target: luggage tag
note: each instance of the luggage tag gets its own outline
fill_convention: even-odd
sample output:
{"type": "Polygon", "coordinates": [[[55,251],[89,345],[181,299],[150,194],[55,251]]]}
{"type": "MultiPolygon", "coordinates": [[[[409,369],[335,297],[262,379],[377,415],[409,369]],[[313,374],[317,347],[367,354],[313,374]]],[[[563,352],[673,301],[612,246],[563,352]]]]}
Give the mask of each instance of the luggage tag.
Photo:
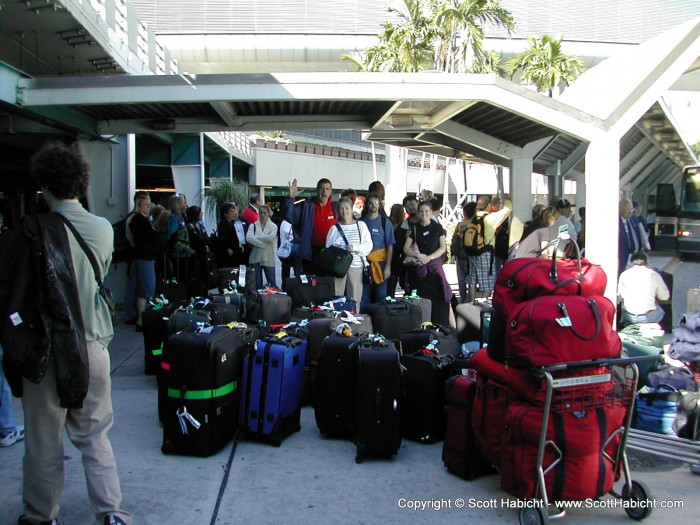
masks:
{"type": "Polygon", "coordinates": [[[13,324],[13,326],[17,326],[21,324],[23,322],[19,313],[20,312],[16,312],[10,315],[10,319],[13,324]]]}
{"type": "Polygon", "coordinates": [[[309,282],[308,277],[304,274],[303,273],[300,277],[301,282],[304,284],[308,284],[309,282]]]}
{"type": "Polygon", "coordinates": [[[178,409],[176,412],[181,428],[183,435],[188,435],[187,422],[189,421],[196,431],[201,427],[201,423],[188,412],[187,411],[186,406],[183,405],[182,408],[178,409]]]}
{"type": "Polygon", "coordinates": [[[423,322],[421,325],[421,329],[427,329],[432,328],[435,326],[432,322],[428,321],[429,322],[423,322]]]}
{"type": "Polygon", "coordinates": [[[421,354],[435,356],[439,355],[439,351],[437,347],[438,343],[438,340],[432,340],[425,348],[421,350],[421,354]]]}
{"type": "Polygon", "coordinates": [[[346,337],[352,337],[353,335],[352,329],[348,323],[342,323],[336,327],[335,332],[337,334],[346,337]]]}
{"type": "Polygon", "coordinates": [[[554,319],[558,324],[563,327],[572,327],[572,322],[570,318],[565,303],[558,303],[558,307],[564,316],[560,318],[554,319]]]}
{"type": "Polygon", "coordinates": [[[282,339],[288,336],[287,332],[283,330],[281,330],[281,331],[275,334],[271,334],[270,336],[281,340],[282,339]]]}
{"type": "Polygon", "coordinates": [[[247,269],[245,265],[239,265],[239,270],[238,283],[240,287],[244,288],[246,284],[246,275],[247,269]]]}
{"type": "Polygon", "coordinates": [[[385,303],[397,303],[398,301],[394,298],[390,297],[392,296],[387,296],[385,299],[385,303]]]}

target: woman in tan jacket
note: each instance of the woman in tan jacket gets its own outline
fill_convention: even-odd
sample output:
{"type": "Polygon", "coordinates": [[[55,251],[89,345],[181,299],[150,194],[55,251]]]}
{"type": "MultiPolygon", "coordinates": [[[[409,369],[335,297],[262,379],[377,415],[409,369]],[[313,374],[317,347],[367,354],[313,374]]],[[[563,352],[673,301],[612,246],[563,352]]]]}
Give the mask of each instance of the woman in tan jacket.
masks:
{"type": "Polygon", "coordinates": [[[270,208],[266,205],[261,205],[258,211],[259,215],[259,220],[248,227],[246,238],[247,243],[252,246],[249,262],[254,268],[256,280],[256,288],[260,290],[263,286],[263,271],[268,285],[268,286],[277,287],[275,274],[277,239],[278,228],[270,218],[271,214],[270,208]]]}

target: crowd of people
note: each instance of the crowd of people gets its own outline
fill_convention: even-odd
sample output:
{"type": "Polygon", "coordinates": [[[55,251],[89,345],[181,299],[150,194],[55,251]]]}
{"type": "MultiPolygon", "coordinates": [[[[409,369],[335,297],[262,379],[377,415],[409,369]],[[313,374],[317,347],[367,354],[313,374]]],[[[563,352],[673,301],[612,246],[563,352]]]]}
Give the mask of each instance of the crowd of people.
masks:
{"type": "MultiPolygon", "coordinates": [[[[456,226],[451,238],[437,220],[440,206],[430,192],[408,195],[385,212],[385,189],[380,181],[373,182],[362,196],[354,189],[343,189],[339,201],[334,203],[332,182],[326,178],[318,180],[315,198],[296,200],[299,194],[296,179],[289,184],[289,192],[276,214],[256,192],[242,211],[234,201],[222,204],[215,235],[207,235],[201,207],[188,205],[183,194],[170,196],[168,209],[152,205],[147,193],[137,193],[134,198],[134,209],[127,221],[128,237],[135,249],[125,302],[126,323],[135,323],[139,331],[146,299],[155,295],[157,283],[173,278],[193,284],[196,290],[206,293],[205,272],[213,264],[221,268],[249,266],[255,274],[255,287],[278,286],[275,268],[280,260],[283,280],[293,275],[325,275],[329,271],[316,265],[320,252],[330,246],[348,250],[353,256],[347,273],[336,277],[336,294],[354,298],[361,308],[395,295],[397,288],[432,300],[434,322],[448,323],[449,304],[464,303],[491,296],[499,269],[511,258],[551,256],[555,249],[559,256],[572,256],[572,241],[585,253],[585,207],[578,208],[579,221],[575,219],[572,202],[560,197],[552,198],[549,206],[537,204],[518,241],[511,246],[509,226],[512,204],[508,195],[503,198],[483,196],[462,205],[462,219],[456,226]],[[442,267],[448,256],[448,245],[450,255],[456,264],[459,296],[453,297],[442,267]],[[472,246],[475,229],[480,237],[481,246],[472,246]]],[[[648,228],[641,216],[641,205],[623,198],[620,202],[619,275],[629,266],[634,253],[649,250],[648,228]]]]}

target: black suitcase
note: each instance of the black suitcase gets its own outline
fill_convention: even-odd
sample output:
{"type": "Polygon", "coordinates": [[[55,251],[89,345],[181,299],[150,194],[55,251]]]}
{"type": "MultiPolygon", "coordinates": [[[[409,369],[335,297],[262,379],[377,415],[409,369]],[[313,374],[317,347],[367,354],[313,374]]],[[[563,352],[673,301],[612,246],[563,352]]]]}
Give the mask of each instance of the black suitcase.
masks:
{"type": "MultiPolygon", "coordinates": [[[[268,325],[286,324],[290,322],[292,302],[291,298],[287,294],[278,292],[262,292],[264,293],[255,292],[250,302],[255,304],[257,309],[256,320],[262,320],[268,325]]],[[[251,312],[253,311],[253,307],[251,307],[251,312]]]]}
{"type": "Polygon", "coordinates": [[[204,267],[202,277],[205,282],[207,289],[213,289],[218,287],[219,280],[218,279],[218,267],[216,261],[216,255],[212,252],[205,252],[202,256],[204,267]]]}
{"type": "Polygon", "coordinates": [[[315,305],[320,305],[327,301],[332,300],[335,296],[335,283],[333,277],[325,277],[307,276],[303,275],[299,277],[285,279],[283,283],[283,291],[287,293],[292,299],[292,308],[297,307],[315,305]]]}
{"type": "Polygon", "coordinates": [[[157,295],[165,297],[171,303],[180,303],[188,300],[189,298],[186,284],[179,284],[175,278],[167,281],[158,283],[156,289],[157,295]]]}
{"type": "Polygon", "coordinates": [[[333,333],[340,324],[347,323],[354,335],[370,334],[374,332],[371,320],[369,316],[360,314],[351,318],[359,322],[359,324],[347,321],[348,318],[346,312],[339,312],[346,317],[323,318],[313,319],[308,322],[308,334],[309,343],[307,355],[308,359],[309,374],[306,378],[309,382],[308,387],[311,392],[315,392],[316,387],[317,367],[319,358],[321,354],[324,339],[333,333]]]}
{"type": "Polygon", "coordinates": [[[382,340],[366,339],[359,342],[356,397],[355,439],[357,450],[355,461],[360,464],[366,457],[389,457],[397,453],[401,445],[401,407],[402,403],[401,384],[401,368],[398,352],[392,341],[382,340]]]}
{"type": "Polygon", "coordinates": [[[404,404],[403,409],[403,428],[404,436],[410,439],[424,443],[432,443],[443,439],[445,428],[445,420],[444,416],[445,406],[445,381],[451,376],[451,366],[455,359],[455,355],[438,353],[433,350],[424,350],[408,355],[404,354],[401,358],[403,369],[404,404]]]}
{"type": "Polygon", "coordinates": [[[153,375],[157,374],[160,367],[161,357],[163,350],[163,346],[168,334],[167,323],[166,319],[178,308],[178,303],[149,302],[142,314],[142,331],[144,342],[144,362],[145,366],[144,370],[146,375],[153,375]]]}
{"type": "Polygon", "coordinates": [[[356,336],[349,337],[336,334],[332,334],[323,340],[322,347],[315,369],[316,373],[314,412],[318,430],[326,436],[351,438],[354,433],[355,421],[356,379],[358,363],[358,353],[357,344],[360,338],[356,336]]]}
{"type": "Polygon", "coordinates": [[[295,322],[304,320],[323,319],[330,319],[335,316],[336,312],[332,310],[326,310],[315,307],[302,306],[304,307],[296,307],[291,310],[291,320],[295,322]]]}
{"type": "Polygon", "coordinates": [[[400,302],[405,302],[411,304],[415,304],[421,308],[422,316],[422,322],[430,322],[432,314],[432,302],[430,299],[418,297],[415,292],[410,296],[406,296],[397,300],[400,302]]]}
{"type": "Polygon", "coordinates": [[[383,303],[372,303],[367,306],[364,313],[370,315],[375,332],[382,335],[387,339],[400,339],[401,334],[410,330],[420,327],[422,320],[422,310],[418,305],[401,302],[387,302],[383,303]]]}
{"type": "Polygon", "coordinates": [[[673,274],[654,268],[655,271],[660,274],[669,291],[670,295],[668,300],[658,302],[664,312],[664,316],[659,323],[666,333],[671,333],[673,329],[673,274]]]}
{"type": "MultiPolygon", "coordinates": [[[[157,385],[158,389],[157,406],[159,421],[164,422],[167,393],[167,389],[168,375],[170,371],[170,336],[164,342],[161,360],[157,375],[157,385]]],[[[245,326],[245,328],[237,327],[234,330],[240,333],[249,350],[254,343],[260,336],[260,330],[256,327],[249,327],[245,326]]],[[[189,326],[185,331],[193,331],[198,330],[197,326],[189,326]]]]}
{"type": "Polygon", "coordinates": [[[162,453],[167,454],[173,453],[206,457],[216,452],[231,440],[237,428],[240,402],[240,385],[243,363],[249,352],[249,345],[245,342],[246,337],[241,331],[222,326],[216,326],[201,330],[183,331],[172,336],[169,341],[168,357],[170,368],[165,380],[166,397],[163,415],[163,438],[162,453]]]}
{"type": "Polygon", "coordinates": [[[250,269],[242,265],[238,267],[218,268],[218,287],[220,294],[227,290],[235,290],[251,292],[256,292],[255,273],[252,267],[250,269]],[[245,268],[245,275],[244,282],[241,284],[240,273],[242,268],[245,268]]]}
{"type": "Polygon", "coordinates": [[[436,347],[440,355],[448,355],[457,356],[461,355],[460,343],[459,343],[456,330],[452,327],[439,325],[430,323],[422,323],[424,324],[420,327],[401,334],[400,338],[402,355],[411,355],[423,349],[433,341],[437,341],[436,347]]]}
{"type": "Polygon", "coordinates": [[[471,341],[478,341],[482,342],[488,339],[488,331],[485,332],[483,327],[484,323],[484,316],[492,312],[493,308],[489,306],[483,306],[478,304],[468,303],[458,305],[456,309],[456,326],[459,342],[463,343],[471,341]]]}

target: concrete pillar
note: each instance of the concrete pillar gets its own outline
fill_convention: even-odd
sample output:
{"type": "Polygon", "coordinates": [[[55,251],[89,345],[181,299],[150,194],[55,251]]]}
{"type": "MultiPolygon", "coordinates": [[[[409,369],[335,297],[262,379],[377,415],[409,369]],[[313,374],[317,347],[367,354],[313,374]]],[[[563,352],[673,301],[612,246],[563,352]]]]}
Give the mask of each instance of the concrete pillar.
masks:
{"type": "Polygon", "coordinates": [[[586,257],[595,264],[600,264],[609,279],[605,294],[611,301],[616,302],[618,258],[619,182],[619,139],[615,136],[603,136],[591,142],[586,154],[585,166],[586,206],[586,257]]]}
{"type": "Polygon", "coordinates": [[[194,135],[177,135],[173,144],[173,164],[172,166],[173,176],[176,192],[186,194],[188,205],[201,205],[201,197],[204,186],[205,173],[204,166],[204,146],[202,133],[194,135]]]}
{"type": "Polygon", "coordinates": [[[519,240],[522,235],[525,222],[531,220],[532,212],[532,179],[533,161],[531,157],[512,158],[510,168],[510,192],[513,204],[513,209],[510,230],[510,245],[519,240]]]}
{"type": "Polygon", "coordinates": [[[405,172],[402,152],[402,148],[395,146],[386,146],[386,167],[385,200],[387,207],[387,213],[389,213],[391,205],[395,203],[401,203],[407,192],[407,181],[405,172]]]}

